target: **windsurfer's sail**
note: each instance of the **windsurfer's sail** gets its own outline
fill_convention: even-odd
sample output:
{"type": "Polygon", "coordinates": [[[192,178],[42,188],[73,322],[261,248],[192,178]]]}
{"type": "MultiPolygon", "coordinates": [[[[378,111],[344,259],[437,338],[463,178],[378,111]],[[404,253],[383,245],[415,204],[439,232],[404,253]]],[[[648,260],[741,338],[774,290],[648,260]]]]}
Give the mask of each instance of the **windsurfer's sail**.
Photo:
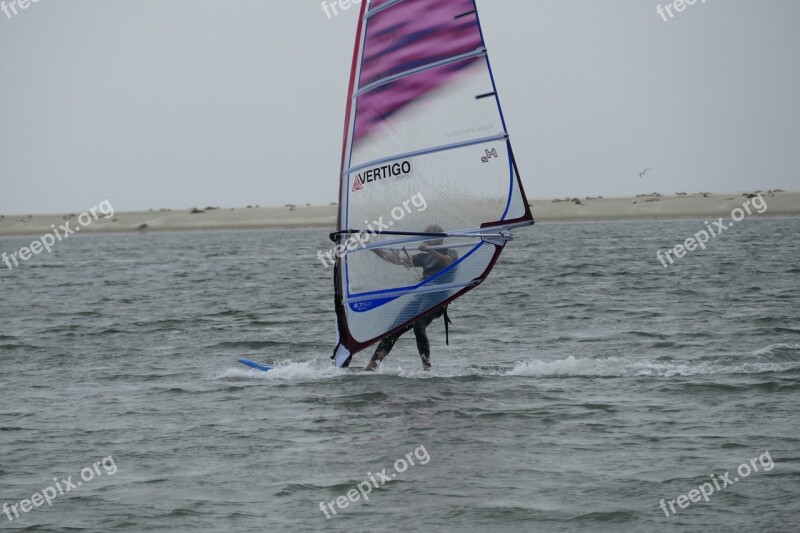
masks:
{"type": "Polygon", "coordinates": [[[347,367],[353,355],[374,343],[406,328],[422,317],[435,312],[481,283],[492,269],[509,237],[509,229],[534,223],[514,161],[481,30],[475,0],[374,0],[362,3],[350,84],[342,161],[338,229],[331,237],[348,251],[337,261],[334,278],[339,340],[334,356],[337,366],[347,367]],[[421,242],[433,240],[437,253],[448,256],[447,268],[427,268],[425,258],[416,258],[421,242]],[[351,236],[363,230],[370,234],[369,242],[356,242],[351,236]]]}

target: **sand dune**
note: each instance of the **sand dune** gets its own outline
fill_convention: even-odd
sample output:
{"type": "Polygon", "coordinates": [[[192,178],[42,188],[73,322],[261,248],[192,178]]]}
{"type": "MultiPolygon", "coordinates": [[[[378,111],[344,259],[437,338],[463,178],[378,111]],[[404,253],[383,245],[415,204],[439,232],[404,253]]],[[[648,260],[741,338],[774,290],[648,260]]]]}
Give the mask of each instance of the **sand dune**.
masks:
{"type": "MultiPolygon", "coordinates": [[[[295,228],[311,227],[332,228],[336,225],[336,206],[299,206],[295,208],[285,207],[267,207],[190,210],[169,210],[117,213],[110,219],[100,218],[81,228],[82,233],[241,229],[295,228]]],[[[678,219],[728,217],[733,209],[742,206],[748,193],[706,194],[671,196],[649,195],[632,198],[539,199],[530,201],[537,222],[562,221],[595,221],[637,219],[678,219]]],[[[76,214],[55,214],[51,215],[0,215],[0,235],[43,234],[52,231],[51,225],[59,226],[69,221],[71,230],[80,226],[76,214]]],[[[765,213],[756,216],[800,216],[800,193],[778,192],[773,195],[761,194],[767,207],[765,213]]]]}

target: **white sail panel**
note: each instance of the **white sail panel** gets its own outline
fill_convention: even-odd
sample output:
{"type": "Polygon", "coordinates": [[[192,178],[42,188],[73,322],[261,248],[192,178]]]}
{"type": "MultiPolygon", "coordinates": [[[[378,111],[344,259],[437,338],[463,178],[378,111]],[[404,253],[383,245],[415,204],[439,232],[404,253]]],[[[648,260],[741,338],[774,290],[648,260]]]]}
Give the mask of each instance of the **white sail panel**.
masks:
{"type": "Polygon", "coordinates": [[[458,83],[448,83],[437,87],[412,100],[400,110],[392,111],[394,102],[372,97],[373,93],[390,92],[404,89],[395,85],[407,84],[416,87],[427,79],[438,70],[452,69],[453,64],[419,73],[371,90],[365,103],[359,103],[358,109],[359,115],[367,111],[372,115],[386,117],[379,120],[380,134],[368,135],[358,138],[352,149],[351,167],[357,168],[384,158],[389,154],[408,154],[482,139],[503,137],[505,133],[496,98],[487,97],[476,99],[476,95],[492,94],[493,90],[486,57],[461,60],[455,66],[464,67],[457,79],[458,83]]]}

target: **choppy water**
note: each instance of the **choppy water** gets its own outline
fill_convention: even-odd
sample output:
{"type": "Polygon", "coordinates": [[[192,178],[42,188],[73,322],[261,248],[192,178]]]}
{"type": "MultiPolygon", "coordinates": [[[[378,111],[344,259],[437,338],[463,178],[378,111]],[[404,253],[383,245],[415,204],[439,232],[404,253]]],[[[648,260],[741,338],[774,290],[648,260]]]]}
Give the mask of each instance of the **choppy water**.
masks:
{"type": "MultiPolygon", "coordinates": [[[[655,250],[679,243],[704,226],[700,221],[541,225],[519,233],[488,283],[452,306],[451,347],[445,347],[442,323],[431,325],[434,372],[422,373],[412,336],[403,338],[377,375],[332,369],[329,360],[333,330],[330,275],[313,256],[327,244],[323,230],[82,236],[61,243],[51,255],[36,257],[15,271],[0,270],[0,503],[14,504],[70,475],[74,484],[83,468],[101,463],[81,486],[10,521],[0,513],[0,529],[32,531],[536,531],[796,531],[800,520],[800,219],[748,219],[666,270],[656,259],[655,250]],[[759,471],[668,518],[659,506],[728,471],[732,481],[739,465],[768,452],[772,469],[756,461],[759,471]],[[327,520],[320,508],[383,469],[398,476],[327,520]],[[277,370],[262,375],[234,363],[243,356],[278,364],[277,370]],[[416,465],[396,474],[395,462],[410,452],[416,465]]],[[[14,251],[31,240],[2,238],[0,251],[14,251]]]]}

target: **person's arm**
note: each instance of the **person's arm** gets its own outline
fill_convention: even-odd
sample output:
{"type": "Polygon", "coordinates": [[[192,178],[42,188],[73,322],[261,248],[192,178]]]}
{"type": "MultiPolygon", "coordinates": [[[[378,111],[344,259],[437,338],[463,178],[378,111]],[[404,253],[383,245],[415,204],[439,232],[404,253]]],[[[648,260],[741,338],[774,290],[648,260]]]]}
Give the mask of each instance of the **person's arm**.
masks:
{"type": "Polygon", "coordinates": [[[408,265],[410,262],[407,258],[403,258],[396,253],[391,250],[385,249],[372,249],[371,251],[377,255],[382,259],[393,264],[399,265],[404,263],[408,265]]]}
{"type": "Polygon", "coordinates": [[[419,250],[428,254],[434,259],[441,268],[445,268],[451,265],[455,261],[451,255],[443,254],[435,250],[430,249],[426,243],[422,243],[419,248],[419,250]]]}

